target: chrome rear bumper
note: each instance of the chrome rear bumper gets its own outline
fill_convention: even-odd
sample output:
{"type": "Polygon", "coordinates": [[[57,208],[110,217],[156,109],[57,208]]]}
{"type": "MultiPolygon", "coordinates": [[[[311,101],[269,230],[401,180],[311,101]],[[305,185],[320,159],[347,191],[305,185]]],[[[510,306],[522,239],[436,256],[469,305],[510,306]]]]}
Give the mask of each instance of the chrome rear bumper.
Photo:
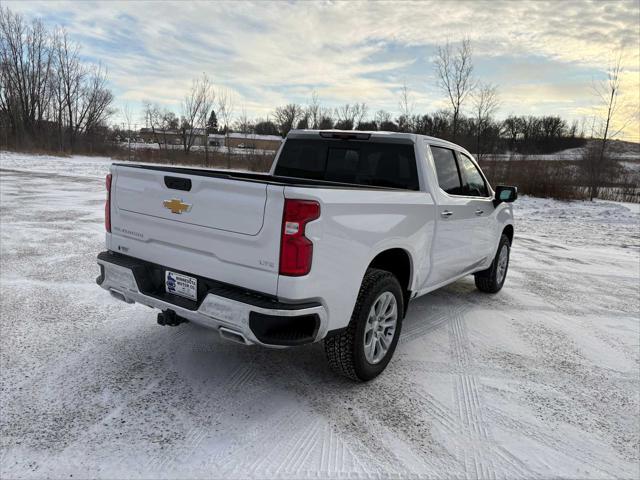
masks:
{"type": "Polygon", "coordinates": [[[203,326],[214,329],[224,338],[248,345],[255,344],[278,348],[314,342],[324,337],[328,323],[326,309],[320,304],[298,308],[294,305],[285,305],[287,308],[266,308],[211,293],[206,294],[195,310],[181,306],[145,293],[141,292],[132,269],[127,266],[119,265],[108,260],[102,253],[97,259],[102,271],[96,282],[115,297],[128,303],[138,303],[164,311],[171,310],[178,316],[203,326]],[[269,322],[275,322],[274,325],[295,325],[299,320],[302,325],[303,320],[308,323],[312,318],[316,325],[312,334],[301,335],[288,335],[276,332],[270,327],[269,322]],[[270,328],[273,335],[269,336],[270,328]]]}

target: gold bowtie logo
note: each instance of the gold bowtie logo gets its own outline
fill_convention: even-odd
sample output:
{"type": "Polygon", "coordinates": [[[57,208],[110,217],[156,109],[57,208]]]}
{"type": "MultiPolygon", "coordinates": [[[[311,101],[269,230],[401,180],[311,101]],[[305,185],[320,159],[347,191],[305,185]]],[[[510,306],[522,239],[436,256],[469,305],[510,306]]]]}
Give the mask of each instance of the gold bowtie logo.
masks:
{"type": "Polygon", "coordinates": [[[174,214],[181,214],[185,212],[190,212],[192,205],[184,203],[181,200],[173,198],[175,199],[167,200],[163,201],[163,206],[168,209],[174,214]]]}

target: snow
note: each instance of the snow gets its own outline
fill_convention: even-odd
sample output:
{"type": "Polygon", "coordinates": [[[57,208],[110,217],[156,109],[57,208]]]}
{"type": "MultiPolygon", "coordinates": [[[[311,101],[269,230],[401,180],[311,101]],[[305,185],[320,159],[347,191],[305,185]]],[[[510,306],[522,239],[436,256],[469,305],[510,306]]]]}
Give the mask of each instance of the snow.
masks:
{"type": "MultiPolygon", "coordinates": [[[[283,137],[276,135],[268,135],[248,133],[233,132],[228,134],[228,137],[233,138],[256,140],[274,141],[283,142],[283,137]]],[[[209,138],[218,139],[224,139],[226,136],[223,134],[209,134],[209,138]]]]}
{"type": "MultiPolygon", "coordinates": [[[[509,152],[502,154],[491,154],[487,155],[487,159],[496,160],[525,160],[529,161],[533,160],[554,161],[578,161],[582,160],[585,151],[585,147],[577,147],[546,154],[524,154],[513,152],[509,152]]],[[[611,153],[612,158],[624,164],[634,164],[640,161],[640,146],[637,144],[630,143],[627,145],[621,146],[613,145],[611,153]]]]}
{"type": "MultiPolygon", "coordinates": [[[[213,152],[238,154],[239,155],[274,155],[276,151],[274,150],[253,149],[221,146],[213,146],[209,145],[207,149],[209,153],[213,152]]],[[[131,142],[130,144],[126,142],[120,142],[120,146],[124,151],[130,147],[133,150],[159,150],[161,146],[157,143],[153,143],[131,142]]],[[[162,146],[162,149],[175,150],[183,150],[183,144],[168,144],[162,146]]],[[[193,145],[191,148],[192,151],[205,151],[205,145],[193,145]]]]}
{"type": "Polygon", "coordinates": [[[2,152],[0,162],[0,478],[408,478],[639,478],[640,212],[637,205],[611,202],[569,202],[523,197],[514,206],[517,218],[516,234],[509,274],[504,289],[497,295],[481,294],[468,277],[413,302],[404,323],[401,342],[388,369],[370,384],[356,384],[333,375],[326,366],[321,345],[278,351],[223,342],[215,333],[189,324],[174,328],[157,326],[153,309],[119,302],[95,285],[97,252],[103,250],[103,178],[110,162],[107,158],[35,156],[2,152]]]}

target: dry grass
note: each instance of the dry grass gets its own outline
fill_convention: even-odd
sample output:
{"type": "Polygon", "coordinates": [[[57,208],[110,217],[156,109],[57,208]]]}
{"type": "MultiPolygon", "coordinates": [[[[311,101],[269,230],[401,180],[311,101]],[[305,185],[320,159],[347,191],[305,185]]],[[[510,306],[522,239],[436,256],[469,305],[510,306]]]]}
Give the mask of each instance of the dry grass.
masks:
{"type": "MultiPolygon", "coordinates": [[[[525,157],[518,160],[501,160],[485,159],[479,163],[492,185],[514,185],[518,187],[520,192],[528,195],[561,199],[590,199],[589,186],[590,182],[578,161],[556,160],[532,160],[525,157]]],[[[640,202],[640,175],[629,173],[620,168],[610,170],[606,177],[600,179],[597,197],[602,199],[633,202],[640,202]]]]}

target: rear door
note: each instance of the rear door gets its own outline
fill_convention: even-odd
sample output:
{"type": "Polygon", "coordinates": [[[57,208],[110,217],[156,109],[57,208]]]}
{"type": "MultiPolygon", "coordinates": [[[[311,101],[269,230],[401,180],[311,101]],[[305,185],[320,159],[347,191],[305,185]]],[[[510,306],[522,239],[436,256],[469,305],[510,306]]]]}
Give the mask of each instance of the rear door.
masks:
{"type": "Polygon", "coordinates": [[[430,287],[446,282],[468,271],[477,260],[477,256],[474,250],[474,237],[476,225],[476,206],[471,198],[464,196],[463,181],[454,150],[439,146],[431,145],[430,147],[439,188],[433,194],[437,197],[436,228],[432,250],[432,267],[425,286],[430,287]]]}
{"type": "Polygon", "coordinates": [[[282,186],[271,185],[263,181],[250,181],[193,170],[165,171],[161,169],[119,165],[115,167],[112,188],[112,228],[110,249],[125,254],[184,272],[190,273],[269,294],[275,294],[277,290],[280,232],[284,199],[282,186]]]}

